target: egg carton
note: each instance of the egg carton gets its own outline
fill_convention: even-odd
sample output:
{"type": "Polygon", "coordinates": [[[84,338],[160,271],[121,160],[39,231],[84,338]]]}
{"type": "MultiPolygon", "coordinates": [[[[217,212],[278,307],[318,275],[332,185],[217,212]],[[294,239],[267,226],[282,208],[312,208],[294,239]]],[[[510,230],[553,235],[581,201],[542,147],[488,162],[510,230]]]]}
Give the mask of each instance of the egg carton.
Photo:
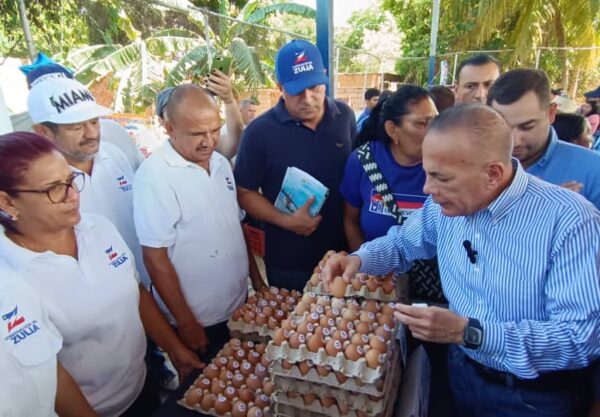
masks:
{"type": "MultiPolygon", "coordinates": [[[[382,390],[377,389],[375,383],[362,384],[358,384],[356,378],[349,378],[341,385],[333,372],[324,377],[318,374],[317,370],[312,368],[303,376],[297,365],[293,365],[291,369],[284,369],[280,361],[275,361],[270,369],[270,373],[276,386],[279,386],[275,381],[289,380],[293,379],[294,383],[298,383],[300,388],[305,385],[317,387],[326,386],[335,391],[340,391],[346,396],[362,395],[379,397],[383,396],[392,378],[388,378],[388,373],[386,373],[380,378],[385,380],[382,390]]],[[[391,370],[401,366],[399,363],[400,349],[399,345],[395,343],[393,349],[391,361],[391,370]]]]}
{"type": "Polygon", "coordinates": [[[387,375],[383,389],[377,399],[370,398],[369,395],[344,390],[341,386],[334,387],[306,380],[289,379],[273,373],[273,382],[277,389],[284,392],[291,391],[300,394],[315,393],[319,398],[334,397],[338,403],[347,405],[349,408],[362,411],[372,415],[383,411],[391,390],[398,386],[402,373],[401,367],[399,361],[398,349],[395,349],[390,367],[390,371],[387,375]]]}
{"type": "MultiPolygon", "coordinates": [[[[396,287],[391,293],[387,294],[384,292],[383,288],[379,287],[373,292],[369,291],[367,287],[363,286],[360,290],[356,291],[350,283],[346,287],[346,292],[343,298],[350,298],[348,297],[371,299],[379,301],[397,301],[400,293],[400,280],[396,278],[396,287]]],[[[318,295],[331,295],[331,292],[325,289],[325,285],[321,282],[315,286],[311,286],[310,281],[308,281],[304,289],[304,292],[312,292],[318,295]]],[[[317,274],[315,273],[313,277],[317,274]]]]}
{"type": "Polygon", "coordinates": [[[277,329],[271,329],[266,325],[257,326],[256,324],[248,323],[242,320],[238,320],[228,319],[227,326],[231,333],[236,331],[236,334],[240,334],[252,336],[255,335],[259,337],[266,338],[272,338],[276,330],[277,329]]]}
{"type": "Polygon", "coordinates": [[[343,352],[338,352],[335,357],[329,356],[323,347],[319,348],[318,352],[310,352],[304,343],[297,350],[290,347],[288,342],[284,341],[281,346],[275,346],[273,342],[269,342],[265,353],[270,361],[285,360],[292,363],[298,363],[306,360],[310,360],[317,365],[328,365],[335,371],[343,373],[345,376],[357,378],[366,383],[373,383],[383,376],[390,363],[390,349],[386,354],[384,363],[375,368],[368,367],[365,357],[359,358],[356,362],[346,359],[343,352]]]}
{"type": "MultiPolygon", "coordinates": [[[[336,404],[326,408],[322,406],[319,401],[315,400],[309,405],[305,405],[302,397],[290,398],[283,392],[279,391],[273,394],[275,416],[285,417],[319,417],[323,416],[334,417],[359,417],[356,410],[350,410],[345,414],[341,414],[336,404]]],[[[399,383],[401,372],[396,372],[393,379],[389,393],[384,399],[384,408],[378,412],[366,413],[368,417],[391,417],[393,413],[394,407],[398,393],[397,387],[399,383]]]]}
{"type": "MultiPolygon", "coordinates": [[[[233,417],[232,413],[228,412],[224,414],[219,414],[213,407],[208,411],[206,411],[199,406],[201,405],[190,406],[185,403],[184,399],[177,400],[177,404],[189,410],[198,412],[204,415],[210,415],[216,417],[233,417]]],[[[272,417],[273,413],[272,406],[270,407],[266,407],[262,409],[264,417],[272,417]]],[[[238,401],[234,397],[233,402],[238,401]]]]}

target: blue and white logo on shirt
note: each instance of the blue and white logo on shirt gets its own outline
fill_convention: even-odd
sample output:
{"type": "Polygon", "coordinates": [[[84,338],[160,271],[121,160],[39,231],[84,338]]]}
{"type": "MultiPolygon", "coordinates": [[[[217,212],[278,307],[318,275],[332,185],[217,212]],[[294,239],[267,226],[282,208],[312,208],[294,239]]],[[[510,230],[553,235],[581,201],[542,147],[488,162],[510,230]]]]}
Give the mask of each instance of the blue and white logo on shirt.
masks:
{"type": "MultiPolygon", "coordinates": [[[[397,206],[400,208],[400,211],[404,219],[408,218],[409,216],[422,207],[427,197],[422,195],[412,195],[408,194],[394,193],[393,195],[397,206]]],[[[371,196],[369,206],[369,211],[372,213],[390,216],[393,216],[386,207],[382,196],[373,189],[371,191],[371,196]]]]}
{"type": "Polygon", "coordinates": [[[118,186],[123,192],[130,191],[132,190],[132,186],[124,175],[122,175],[116,178],[116,179],[118,186]]]}
{"type": "Polygon", "coordinates": [[[2,315],[2,320],[7,322],[8,336],[5,337],[4,341],[11,341],[15,346],[40,330],[37,320],[27,322],[24,315],[20,315],[18,312],[18,306],[15,306],[12,310],[2,315]]]}
{"type": "Polygon", "coordinates": [[[105,253],[108,257],[109,263],[113,268],[117,268],[127,261],[129,259],[127,255],[123,253],[120,255],[114,250],[112,244],[109,248],[105,249],[105,253]]]}

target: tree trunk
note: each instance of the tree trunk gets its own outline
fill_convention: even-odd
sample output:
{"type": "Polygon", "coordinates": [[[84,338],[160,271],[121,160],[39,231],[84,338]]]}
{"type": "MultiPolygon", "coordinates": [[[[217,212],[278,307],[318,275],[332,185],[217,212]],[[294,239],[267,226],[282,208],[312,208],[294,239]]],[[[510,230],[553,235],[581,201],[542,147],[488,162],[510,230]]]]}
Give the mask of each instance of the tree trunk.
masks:
{"type": "MultiPolygon", "coordinates": [[[[553,1],[552,3],[554,11],[554,22],[557,39],[559,47],[563,48],[567,48],[567,43],[564,25],[563,25],[559,6],[557,1],[553,1]]],[[[568,92],[569,78],[569,72],[568,51],[565,49],[560,49],[559,52],[562,69],[561,86],[566,93],[568,92]]]]}

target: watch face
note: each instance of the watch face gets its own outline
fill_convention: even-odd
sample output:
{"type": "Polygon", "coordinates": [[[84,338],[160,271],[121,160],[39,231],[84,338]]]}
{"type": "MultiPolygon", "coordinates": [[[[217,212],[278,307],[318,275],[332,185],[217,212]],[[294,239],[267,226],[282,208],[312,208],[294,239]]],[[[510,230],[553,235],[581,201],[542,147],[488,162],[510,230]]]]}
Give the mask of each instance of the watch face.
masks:
{"type": "Polygon", "coordinates": [[[465,342],[470,345],[474,345],[478,346],[481,344],[482,338],[482,331],[479,329],[472,327],[468,327],[465,342]]]}

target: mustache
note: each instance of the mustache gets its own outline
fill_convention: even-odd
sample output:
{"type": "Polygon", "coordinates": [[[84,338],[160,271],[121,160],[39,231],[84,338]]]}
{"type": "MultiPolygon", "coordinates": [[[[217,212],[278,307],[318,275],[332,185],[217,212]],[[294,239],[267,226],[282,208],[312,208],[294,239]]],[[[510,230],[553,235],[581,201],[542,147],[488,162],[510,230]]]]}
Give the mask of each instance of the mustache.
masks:
{"type": "Polygon", "coordinates": [[[97,138],[84,138],[80,143],[81,146],[99,142],[100,138],[99,137],[97,138]]]}

